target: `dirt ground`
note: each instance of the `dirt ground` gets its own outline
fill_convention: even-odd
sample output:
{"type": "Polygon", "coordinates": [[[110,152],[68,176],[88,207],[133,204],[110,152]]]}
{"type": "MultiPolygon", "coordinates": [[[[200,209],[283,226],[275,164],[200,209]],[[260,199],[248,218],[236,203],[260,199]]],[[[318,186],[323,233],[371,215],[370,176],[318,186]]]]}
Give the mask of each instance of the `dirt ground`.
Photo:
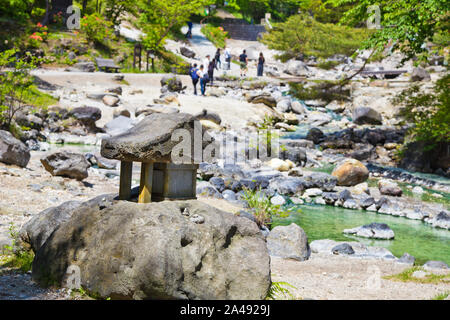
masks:
{"type": "MultiPolygon", "coordinates": [[[[411,282],[400,282],[382,279],[382,277],[397,274],[410,267],[399,263],[370,259],[361,259],[340,256],[313,254],[309,260],[302,262],[271,257],[272,282],[286,282],[296,288],[288,288],[295,299],[334,300],[429,300],[440,294],[450,292],[450,283],[430,284],[423,284],[411,282]]],[[[450,274],[450,269],[445,272],[450,274]]]]}

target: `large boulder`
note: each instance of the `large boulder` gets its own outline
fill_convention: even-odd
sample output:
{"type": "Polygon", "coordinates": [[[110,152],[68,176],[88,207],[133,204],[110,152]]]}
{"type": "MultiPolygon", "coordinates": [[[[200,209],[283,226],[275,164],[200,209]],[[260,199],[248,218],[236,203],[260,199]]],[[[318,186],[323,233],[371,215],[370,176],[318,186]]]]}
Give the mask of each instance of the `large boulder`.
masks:
{"type": "Polygon", "coordinates": [[[333,170],[332,175],[336,177],[338,180],[337,184],[340,186],[354,186],[361,183],[365,182],[369,176],[369,172],[365,165],[359,161],[355,159],[347,159],[341,163],[333,170]]]}
{"type": "Polygon", "coordinates": [[[83,154],[75,153],[64,151],[53,153],[44,157],[40,160],[46,170],[54,176],[61,176],[79,180],[80,181],[88,177],[88,169],[90,165],[83,154]]]}
{"type": "Polygon", "coordinates": [[[393,230],[386,224],[380,223],[372,223],[370,224],[350,229],[345,229],[342,233],[354,235],[361,237],[387,240],[394,239],[395,235],[393,230]]]}
{"type": "Polygon", "coordinates": [[[363,125],[361,124],[381,125],[382,123],[382,117],[380,113],[379,113],[375,110],[369,107],[358,107],[354,109],[352,116],[353,122],[356,124],[363,125]]]}
{"type": "Polygon", "coordinates": [[[16,165],[22,167],[26,167],[30,159],[30,151],[28,147],[23,143],[17,139],[8,131],[0,130],[0,161],[7,164],[16,165]]]}
{"type": "Polygon", "coordinates": [[[267,247],[271,256],[281,257],[287,259],[292,259],[300,261],[308,260],[311,252],[308,243],[308,239],[306,234],[303,229],[296,224],[293,223],[288,226],[277,226],[272,230],[267,238],[267,247]]]}
{"type": "Polygon", "coordinates": [[[449,213],[445,211],[441,211],[440,213],[428,221],[428,222],[432,224],[433,227],[441,228],[450,230],[450,215],[449,213]]]}
{"type": "Polygon", "coordinates": [[[19,236],[21,243],[24,247],[32,249],[36,253],[56,229],[62,224],[70,220],[74,212],[80,208],[89,208],[103,206],[107,203],[112,201],[116,196],[115,194],[110,194],[108,195],[102,195],[83,203],[79,201],[69,201],[55,207],[51,207],[43,211],[36,215],[23,226],[19,232],[19,236]]]}
{"type": "Polygon", "coordinates": [[[297,76],[306,76],[310,74],[309,69],[305,63],[301,61],[295,60],[289,60],[287,64],[285,69],[284,72],[290,75],[297,76]]]}
{"type": "Polygon", "coordinates": [[[67,271],[70,266],[79,268],[81,285],[87,292],[95,293],[101,297],[116,299],[243,299],[253,300],[265,298],[270,286],[270,260],[265,241],[256,224],[251,221],[220,210],[198,201],[178,201],[143,204],[121,201],[115,201],[98,206],[80,208],[73,213],[71,218],[56,229],[36,253],[32,268],[32,278],[39,284],[45,286],[53,285],[60,286],[65,284],[67,271]]]}

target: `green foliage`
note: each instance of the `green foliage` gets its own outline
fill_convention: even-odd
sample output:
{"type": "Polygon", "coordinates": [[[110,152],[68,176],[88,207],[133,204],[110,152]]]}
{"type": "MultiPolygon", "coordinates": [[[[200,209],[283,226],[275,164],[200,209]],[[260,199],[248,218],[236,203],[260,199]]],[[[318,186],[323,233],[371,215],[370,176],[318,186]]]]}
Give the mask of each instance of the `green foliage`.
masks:
{"type": "Polygon", "coordinates": [[[270,230],[271,226],[273,217],[283,218],[289,216],[289,213],[293,211],[298,211],[298,209],[291,208],[284,211],[281,206],[272,204],[268,196],[263,193],[261,189],[254,191],[244,187],[243,191],[244,191],[243,199],[247,202],[250,208],[252,209],[256,219],[256,222],[260,227],[267,226],[270,230]]]}
{"type": "Polygon", "coordinates": [[[336,54],[353,55],[367,37],[369,33],[367,29],[359,29],[331,24],[326,24],[318,22],[308,15],[302,14],[290,17],[286,22],[275,24],[272,30],[264,35],[262,41],[272,49],[283,51],[285,54],[281,57],[283,61],[299,56],[300,54],[322,58],[327,58],[336,54]]]}
{"type": "Polygon", "coordinates": [[[181,27],[184,24],[190,19],[190,15],[197,12],[199,8],[212,3],[212,0],[157,0],[149,1],[141,0],[139,3],[140,15],[140,19],[139,23],[146,35],[142,42],[147,49],[158,51],[162,50],[164,42],[172,29],[181,27]]]}
{"type": "Polygon", "coordinates": [[[213,43],[215,47],[220,48],[225,48],[226,42],[227,36],[228,38],[228,33],[221,27],[216,27],[210,24],[207,24],[202,27],[201,31],[206,37],[209,40],[213,43]]]}
{"type": "Polygon", "coordinates": [[[112,22],[108,21],[103,17],[96,13],[85,16],[81,19],[81,31],[85,34],[87,38],[95,43],[100,45],[107,46],[108,42],[113,36],[112,26],[113,26],[112,22]]]}
{"type": "Polygon", "coordinates": [[[328,70],[332,69],[338,65],[339,65],[339,61],[327,60],[320,60],[317,65],[317,67],[323,69],[328,70]]]}
{"type": "Polygon", "coordinates": [[[267,295],[266,300],[287,299],[295,299],[294,295],[292,294],[288,288],[289,287],[293,289],[297,289],[295,287],[290,284],[286,282],[272,282],[269,291],[267,295]]]}
{"type": "Polygon", "coordinates": [[[392,50],[401,50],[405,55],[404,61],[414,58],[424,61],[428,59],[429,53],[423,45],[426,41],[431,41],[436,33],[448,34],[449,24],[448,13],[450,10],[450,2],[445,0],[398,0],[394,1],[388,0],[363,0],[356,2],[353,0],[329,0],[336,6],[341,6],[347,4],[355,4],[344,15],[340,22],[354,26],[364,24],[369,18],[373,19],[376,13],[372,6],[378,6],[380,9],[380,24],[381,28],[377,29],[366,39],[362,45],[362,49],[376,48],[380,51],[384,50],[385,46],[390,43],[393,45],[392,50]]]}
{"type": "Polygon", "coordinates": [[[9,129],[9,128],[16,113],[25,107],[25,99],[28,95],[33,85],[32,77],[30,75],[30,70],[34,69],[38,60],[33,57],[26,57],[32,62],[28,62],[23,59],[19,59],[15,58],[16,50],[8,50],[0,53],[0,70],[10,67],[9,69],[5,70],[0,73],[0,126],[9,129]]]}
{"type": "Polygon", "coordinates": [[[348,100],[350,96],[350,90],[344,86],[345,82],[337,81],[322,80],[311,83],[290,83],[290,93],[297,98],[301,100],[313,100],[320,99],[325,101],[330,102],[334,100],[343,101],[348,100]]]}
{"type": "Polygon", "coordinates": [[[450,142],[450,93],[449,89],[450,81],[450,73],[437,80],[431,92],[426,93],[421,90],[419,85],[415,85],[405,90],[393,99],[393,103],[403,105],[400,115],[413,124],[409,132],[415,140],[428,142],[428,150],[433,149],[437,144],[441,143],[450,142]]]}
{"type": "Polygon", "coordinates": [[[120,25],[123,15],[125,12],[133,15],[137,13],[137,4],[135,0],[106,0],[102,3],[104,4],[104,9],[105,15],[110,22],[115,26],[120,25]]]}
{"type": "Polygon", "coordinates": [[[0,0],[0,17],[2,16],[23,21],[29,18],[32,11],[35,0],[0,0]]]}
{"type": "Polygon", "coordinates": [[[226,9],[234,14],[238,18],[242,18],[248,22],[252,21],[259,24],[259,20],[265,17],[265,13],[271,13],[273,19],[278,20],[284,20],[289,16],[296,13],[303,0],[229,0],[226,9]],[[240,16],[235,14],[240,12],[240,16]]]}
{"type": "Polygon", "coordinates": [[[23,272],[28,272],[31,268],[34,257],[33,252],[25,249],[19,245],[19,237],[14,224],[12,222],[9,228],[9,234],[12,240],[12,245],[5,245],[3,249],[3,254],[7,256],[6,261],[3,261],[1,266],[4,267],[18,269],[23,272]]]}
{"type": "Polygon", "coordinates": [[[450,291],[447,291],[447,292],[437,295],[436,296],[431,299],[433,300],[443,300],[447,299],[450,295],[450,291]]]}

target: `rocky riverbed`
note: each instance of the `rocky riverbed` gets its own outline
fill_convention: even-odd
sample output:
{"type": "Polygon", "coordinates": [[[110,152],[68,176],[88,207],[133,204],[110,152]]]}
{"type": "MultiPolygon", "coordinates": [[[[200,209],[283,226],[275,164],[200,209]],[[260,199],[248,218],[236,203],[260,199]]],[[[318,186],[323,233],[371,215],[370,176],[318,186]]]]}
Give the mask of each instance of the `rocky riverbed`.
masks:
{"type": "MultiPolygon", "coordinates": [[[[405,75],[395,80],[375,80],[359,79],[350,85],[351,99],[344,101],[300,100],[291,95],[289,81],[265,78],[240,82],[226,77],[217,79],[214,86],[208,88],[208,97],[198,97],[191,94],[189,78],[157,75],[118,75],[78,72],[67,73],[56,70],[38,70],[34,73],[41,81],[40,87],[58,99],[60,104],[38,113],[19,114],[20,124],[32,128],[23,134],[21,142],[2,136],[2,145],[13,146],[6,152],[0,148],[0,241],[0,245],[11,244],[9,228],[12,222],[18,230],[41,211],[69,201],[84,202],[99,195],[117,193],[119,185],[119,162],[101,157],[100,150],[101,139],[125,132],[152,113],[193,113],[220,145],[232,140],[234,147],[224,149],[221,157],[214,163],[201,162],[198,173],[197,194],[201,201],[238,216],[256,220],[244,198],[245,190],[258,190],[274,204],[285,208],[310,204],[365,211],[419,221],[427,227],[446,232],[450,229],[450,189],[448,161],[438,163],[412,157],[398,160],[398,148],[403,143],[407,128],[395,117],[397,109],[387,99],[409,85],[409,76],[405,75]],[[258,148],[245,143],[255,131],[255,126],[261,128],[271,125],[280,133],[280,151],[276,159],[240,161],[238,157],[258,148]],[[396,168],[399,164],[408,170],[419,169],[429,175],[420,175],[396,168]]],[[[381,275],[397,273],[411,266],[411,260],[393,254],[384,247],[363,245],[359,242],[308,241],[305,232],[300,230],[291,245],[281,241],[284,227],[280,226],[269,232],[266,228],[261,231],[268,244],[271,257],[272,277],[294,284],[296,298],[331,299],[384,299],[397,298],[428,299],[449,289],[448,284],[435,285],[394,283],[389,280],[381,280],[383,291],[352,290],[363,282],[369,266],[381,268],[381,275]],[[350,278],[360,281],[349,286],[344,285],[350,278]],[[304,280],[303,273],[311,275],[310,280],[304,280]],[[398,289],[406,292],[395,298],[398,289]]],[[[29,275],[7,274],[0,277],[0,288],[5,288],[5,298],[29,299],[70,298],[66,291],[40,291],[31,283],[29,275]],[[15,282],[20,283],[16,290],[10,288],[15,282]]],[[[371,225],[369,232],[347,231],[366,237],[395,239],[394,231],[385,235],[390,226],[371,225]]],[[[310,80],[329,77],[313,67],[308,72],[310,80]]],[[[133,171],[133,185],[138,184],[141,169],[136,165],[133,171]]],[[[292,75],[305,66],[292,64],[287,66],[292,75]]],[[[448,272],[445,263],[436,272],[448,272]]]]}

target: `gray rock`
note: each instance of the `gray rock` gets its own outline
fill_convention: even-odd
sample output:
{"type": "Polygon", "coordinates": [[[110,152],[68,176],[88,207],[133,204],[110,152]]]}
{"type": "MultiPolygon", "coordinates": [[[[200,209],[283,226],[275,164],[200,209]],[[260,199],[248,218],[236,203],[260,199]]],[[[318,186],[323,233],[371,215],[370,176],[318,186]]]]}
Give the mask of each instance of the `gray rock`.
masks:
{"type": "Polygon", "coordinates": [[[283,160],[289,160],[293,162],[295,164],[302,166],[306,165],[307,160],[307,156],[306,151],[304,148],[296,148],[288,146],[286,146],[280,153],[280,158],[283,160]]]}
{"type": "Polygon", "coordinates": [[[180,52],[182,55],[192,59],[193,58],[194,58],[196,54],[195,53],[194,51],[186,47],[181,47],[180,50],[180,52]]]}
{"type": "Polygon", "coordinates": [[[307,140],[311,140],[312,141],[316,144],[318,144],[323,141],[324,137],[324,133],[318,128],[311,128],[308,132],[306,138],[307,140]]]}
{"type": "Polygon", "coordinates": [[[160,82],[162,87],[164,86],[168,86],[167,87],[170,92],[179,92],[185,89],[183,86],[181,79],[177,76],[172,74],[170,75],[164,75],[160,82]]]}
{"type": "Polygon", "coordinates": [[[300,261],[304,261],[309,259],[311,251],[308,242],[307,236],[303,229],[293,223],[288,226],[278,226],[272,229],[267,238],[267,247],[271,256],[281,257],[287,259],[292,259],[300,261]]]}
{"type": "Polygon", "coordinates": [[[281,100],[277,103],[276,108],[279,111],[283,113],[289,112],[290,111],[291,103],[290,99],[285,99],[281,100]]]}
{"type": "Polygon", "coordinates": [[[96,107],[92,107],[84,106],[86,107],[81,107],[75,108],[69,112],[69,115],[78,120],[90,131],[96,131],[97,129],[96,124],[95,122],[101,119],[102,114],[100,109],[96,107]]]}
{"type": "Polygon", "coordinates": [[[401,196],[403,192],[396,182],[391,181],[383,179],[380,179],[378,183],[378,187],[381,194],[384,195],[395,196],[399,197],[401,196]]]}
{"type": "Polygon", "coordinates": [[[449,269],[449,267],[445,262],[441,261],[435,261],[429,260],[431,261],[428,261],[422,266],[426,269],[449,269]]]}
{"type": "Polygon", "coordinates": [[[237,196],[236,196],[235,192],[234,192],[231,190],[224,190],[222,194],[222,195],[225,200],[230,201],[232,202],[237,200],[237,196]]]}
{"type": "Polygon", "coordinates": [[[82,180],[88,177],[88,169],[90,165],[83,154],[73,153],[65,151],[56,152],[46,156],[40,160],[45,169],[49,172],[54,176],[61,176],[68,177],[73,179],[82,180]]]}
{"type": "Polygon", "coordinates": [[[94,63],[92,62],[79,62],[74,65],[73,64],[73,68],[80,70],[78,71],[87,72],[95,72],[96,68],[94,63]]]}
{"type": "Polygon", "coordinates": [[[77,211],[71,219],[57,228],[37,252],[33,262],[32,279],[43,286],[64,284],[68,266],[74,265],[80,267],[81,285],[87,292],[114,299],[188,299],[197,300],[234,299],[257,300],[265,298],[270,286],[270,260],[264,238],[255,224],[250,221],[220,210],[197,201],[180,201],[153,203],[144,205],[129,202],[119,201],[103,208],[95,207],[77,211]],[[190,221],[190,218],[182,214],[187,207],[191,216],[201,216],[205,220],[201,224],[190,221]]]}
{"type": "Polygon", "coordinates": [[[394,239],[395,235],[393,230],[389,228],[388,224],[378,223],[372,223],[370,224],[351,229],[345,229],[342,233],[355,235],[361,237],[376,239],[380,239],[387,240],[394,239]]]}
{"type": "Polygon", "coordinates": [[[355,253],[355,252],[352,246],[347,243],[342,243],[335,246],[331,249],[331,252],[336,255],[343,254],[347,255],[351,255],[355,253]]]}
{"type": "Polygon", "coordinates": [[[323,190],[324,191],[333,191],[337,183],[337,178],[333,176],[326,173],[320,172],[313,172],[311,173],[305,174],[303,178],[305,183],[304,184],[305,188],[319,188],[323,190]]]}
{"type": "Polygon", "coordinates": [[[368,197],[359,201],[359,205],[363,208],[365,209],[370,207],[375,204],[375,199],[372,197],[368,197]]]}
{"type": "Polygon", "coordinates": [[[301,178],[290,177],[286,178],[284,177],[280,177],[272,180],[270,182],[269,188],[282,195],[291,195],[300,194],[305,188],[304,183],[305,185],[305,181],[301,178]]]}
{"type": "Polygon", "coordinates": [[[332,120],[332,118],[330,114],[315,111],[308,114],[308,122],[313,126],[323,126],[331,122],[332,120]]]}
{"type": "Polygon", "coordinates": [[[130,118],[123,116],[119,116],[114,119],[106,124],[104,128],[105,132],[111,136],[115,136],[120,135],[126,132],[132,128],[134,122],[130,118]]]}
{"type": "Polygon", "coordinates": [[[323,240],[315,240],[310,243],[310,247],[312,252],[315,253],[331,253],[331,249],[337,245],[337,242],[333,240],[325,239],[321,239],[323,240]]]}
{"type": "Polygon", "coordinates": [[[101,207],[106,205],[106,203],[110,202],[117,196],[114,194],[107,195],[102,195],[83,203],[79,201],[68,201],[58,206],[49,208],[36,215],[23,226],[19,232],[19,237],[21,242],[26,248],[30,248],[36,253],[56,229],[62,224],[70,220],[73,214],[80,208],[89,209],[95,207],[101,207]]]}
{"type": "Polygon", "coordinates": [[[297,101],[293,101],[291,104],[291,109],[294,113],[303,115],[303,114],[307,113],[307,110],[303,104],[297,101]]]}
{"type": "Polygon", "coordinates": [[[430,81],[431,79],[431,77],[429,73],[423,68],[419,67],[414,67],[411,74],[411,80],[412,82],[423,81],[430,81]]]}
{"type": "Polygon", "coordinates": [[[274,205],[283,205],[287,202],[286,201],[283,196],[279,195],[275,195],[275,196],[271,198],[271,203],[274,205]]]}
{"type": "Polygon", "coordinates": [[[296,60],[289,60],[284,71],[286,73],[295,76],[306,76],[310,74],[309,69],[307,65],[304,62],[296,60]]]}
{"type": "Polygon", "coordinates": [[[215,123],[219,125],[223,122],[222,121],[221,118],[219,114],[215,112],[211,112],[204,109],[203,111],[195,115],[195,118],[198,120],[207,120],[215,123]]]}
{"type": "Polygon", "coordinates": [[[26,167],[31,157],[29,148],[23,143],[17,139],[8,131],[0,130],[0,161],[7,164],[16,165],[22,167],[26,167]]]}
{"type": "Polygon", "coordinates": [[[219,177],[212,177],[209,181],[210,184],[216,188],[219,192],[223,192],[225,189],[225,184],[223,179],[219,177]]]}
{"type": "Polygon", "coordinates": [[[436,216],[432,219],[431,218],[430,222],[434,228],[435,227],[445,229],[450,229],[450,216],[447,211],[442,211],[436,216]]]}
{"type": "Polygon", "coordinates": [[[353,122],[360,125],[364,124],[381,125],[382,123],[382,118],[381,114],[377,112],[377,111],[369,107],[358,107],[354,109],[352,116],[353,122]]]}
{"type": "Polygon", "coordinates": [[[258,104],[261,103],[266,105],[272,108],[275,108],[277,104],[276,99],[269,94],[267,93],[261,93],[263,94],[258,94],[250,95],[247,97],[247,101],[254,104],[258,104]]]}
{"type": "Polygon", "coordinates": [[[346,199],[342,205],[344,208],[351,209],[358,209],[359,207],[358,208],[358,203],[353,199],[348,199],[347,201],[346,199]]]}
{"type": "Polygon", "coordinates": [[[120,100],[117,96],[111,95],[105,95],[102,100],[105,105],[113,107],[117,106],[119,104],[120,100]]]}
{"type": "Polygon", "coordinates": [[[411,255],[407,254],[409,253],[405,253],[399,258],[398,262],[401,263],[407,264],[413,266],[415,262],[415,257],[411,255]]]}
{"type": "Polygon", "coordinates": [[[214,198],[221,199],[223,198],[222,194],[213,186],[208,182],[204,181],[197,183],[196,190],[197,195],[214,198]]]}

